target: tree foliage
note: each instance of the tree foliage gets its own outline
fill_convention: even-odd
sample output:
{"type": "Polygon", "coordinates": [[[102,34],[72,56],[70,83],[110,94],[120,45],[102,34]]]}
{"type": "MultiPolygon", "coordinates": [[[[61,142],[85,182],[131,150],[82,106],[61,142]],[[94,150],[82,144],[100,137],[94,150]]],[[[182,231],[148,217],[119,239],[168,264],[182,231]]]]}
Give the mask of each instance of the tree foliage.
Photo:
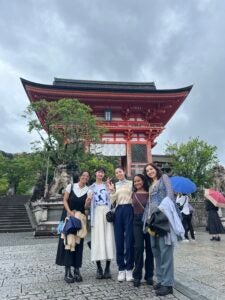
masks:
{"type": "Polygon", "coordinates": [[[90,183],[91,183],[95,181],[95,171],[97,167],[102,167],[106,170],[105,179],[108,177],[112,178],[114,176],[115,160],[111,159],[112,158],[100,157],[102,156],[99,157],[95,155],[89,155],[85,161],[81,162],[80,166],[81,170],[86,170],[89,172],[90,176],[90,183]]]}
{"type": "Polygon", "coordinates": [[[0,195],[6,194],[10,187],[16,194],[27,194],[31,193],[32,188],[36,181],[37,177],[39,173],[44,172],[45,166],[44,162],[43,153],[29,153],[31,154],[24,153],[16,154],[11,157],[7,157],[1,154],[0,155],[0,195]]]}
{"type": "Polygon", "coordinates": [[[104,131],[98,127],[96,118],[91,113],[91,108],[74,99],[59,99],[61,100],[48,102],[44,100],[33,103],[29,105],[24,115],[24,117],[28,120],[29,132],[36,131],[40,137],[40,141],[34,145],[36,146],[41,142],[47,152],[52,163],[55,167],[61,164],[66,165],[74,170],[78,170],[80,162],[85,159],[85,144],[92,142],[97,142],[104,131]],[[35,116],[35,112],[41,121],[41,123],[35,116]]]}
{"type": "Polygon", "coordinates": [[[169,143],[166,146],[166,154],[171,155],[173,159],[173,172],[177,175],[187,177],[191,179],[195,182],[198,187],[204,186],[205,187],[210,186],[212,179],[213,174],[212,169],[218,162],[216,151],[217,148],[215,146],[211,146],[198,138],[194,138],[185,143],[180,144],[176,143],[173,144],[169,143]]]}

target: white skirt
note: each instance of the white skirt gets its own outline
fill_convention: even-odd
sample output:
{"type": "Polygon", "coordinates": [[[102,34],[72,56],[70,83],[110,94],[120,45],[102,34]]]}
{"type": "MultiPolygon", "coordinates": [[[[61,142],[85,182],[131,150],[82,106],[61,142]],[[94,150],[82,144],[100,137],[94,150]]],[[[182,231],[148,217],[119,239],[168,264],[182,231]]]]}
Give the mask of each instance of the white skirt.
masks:
{"type": "Polygon", "coordinates": [[[106,217],[106,213],[109,211],[108,206],[96,206],[95,211],[94,221],[94,225],[91,229],[91,260],[93,261],[104,260],[112,260],[114,257],[115,249],[115,245],[114,232],[113,223],[111,223],[107,222],[106,217]]]}

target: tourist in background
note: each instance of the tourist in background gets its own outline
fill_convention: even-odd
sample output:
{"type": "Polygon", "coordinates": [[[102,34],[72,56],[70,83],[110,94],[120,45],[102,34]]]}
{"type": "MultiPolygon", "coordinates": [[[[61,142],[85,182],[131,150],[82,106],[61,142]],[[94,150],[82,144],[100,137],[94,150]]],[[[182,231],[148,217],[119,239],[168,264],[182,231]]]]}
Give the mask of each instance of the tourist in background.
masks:
{"type": "Polygon", "coordinates": [[[85,203],[86,208],[90,206],[91,212],[91,260],[95,262],[97,266],[96,279],[100,279],[104,278],[106,279],[111,278],[110,265],[111,260],[114,258],[114,237],[113,224],[106,221],[106,213],[110,210],[111,206],[109,192],[106,186],[103,181],[105,174],[105,168],[98,167],[95,172],[96,181],[89,187],[88,196],[85,203]],[[101,261],[106,261],[104,273],[102,268],[101,261]]]}
{"type": "MultiPolygon", "coordinates": [[[[78,183],[70,184],[67,186],[64,195],[63,204],[64,202],[64,209],[61,217],[61,221],[64,221],[67,216],[75,216],[75,211],[79,211],[80,213],[85,214],[85,201],[87,197],[88,186],[87,185],[89,178],[89,173],[86,171],[82,171],[79,176],[78,183]]],[[[58,246],[56,258],[56,264],[58,265],[65,266],[65,275],[64,280],[68,283],[73,283],[74,281],[79,282],[83,280],[80,273],[80,269],[82,265],[83,247],[83,239],[81,239],[79,244],[76,245],[75,251],[65,250],[64,240],[60,236],[58,246]],[[72,274],[71,267],[75,268],[74,269],[74,274],[72,274]]]]}
{"type": "Polygon", "coordinates": [[[115,186],[108,180],[107,184],[110,191],[110,197],[112,203],[116,202],[116,206],[114,226],[116,249],[116,258],[119,271],[118,276],[118,281],[121,282],[125,280],[128,281],[132,281],[133,279],[132,273],[134,264],[134,249],[133,226],[133,211],[131,195],[132,195],[132,181],[126,180],[125,173],[122,167],[117,167],[115,170],[115,175],[118,180],[115,185],[115,186]]]}
{"type": "MultiPolygon", "coordinates": [[[[156,270],[157,284],[153,285],[157,296],[164,296],[173,293],[174,277],[174,266],[173,253],[174,247],[173,243],[167,241],[166,236],[151,235],[151,245],[156,264],[156,270]]],[[[150,186],[149,189],[149,203],[146,207],[148,219],[153,212],[157,210],[162,201],[165,197],[169,197],[170,199],[174,200],[174,196],[170,181],[167,175],[162,173],[158,167],[152,163],[148,163],[144,168],[144,174],[148,181],[150,186]]]]}
{"type": "Polygon", "coordinates": [[[207,226],[209,233],[211,236],[210,240],[213,241],[219,241],[221,240],[220,235],[221,234],[225,233],[225,231],[218,214],[218,207],[214,206],[214,205],[211,201],[207,200],[205,200],[205,207],[208,214],[208,219],[207,226]]]}
{"type": "Polygon", "coordinates": [[[192,221],[192,214],[190,205],[189,200],[189,196],[185,194],[178,194],[176,201],[177,204],[180,209],[182,216],[182,223],[185,230],[185,241],[189,242],[189,238],[188,233],[190,230],[190,233],[192,241],[195,241],[194,228],[193,230],[192,221]]]}
{"type": "Polygon", "coordinates": [[[136,174],[133,179],[133,186],[132,201],[134,213],[133,227],[134,237],[134,268],[133,273],[134,283],[133,281],[135,287],[139,287],[141,282],[143,265],[144,263],[145,269],[145,274],[144,278],[149,285],[153,285],[153,280],[154,262],[153,255],[151,247],[151,242],[149,233],[143,233],[143,215],[146,205],[148,201],[149,197],[148,189],[149,189],[148,183],[144,175],[140,174],[136,174]],[[144,248],[145,250],[145,265],[144,262],[144,248]]]}

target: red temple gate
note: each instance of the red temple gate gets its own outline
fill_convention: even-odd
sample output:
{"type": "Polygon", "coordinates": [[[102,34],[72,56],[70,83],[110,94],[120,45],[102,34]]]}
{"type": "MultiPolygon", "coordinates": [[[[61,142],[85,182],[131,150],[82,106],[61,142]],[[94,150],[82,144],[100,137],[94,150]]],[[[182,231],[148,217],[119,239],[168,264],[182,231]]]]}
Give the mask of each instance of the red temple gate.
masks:
{"type": "Polygon", "coordinates": [[[128,176],[138,172],[142,172],[144,165],[148,162],[152,161],[151,149],[156,145],[155,139],[163,130],[166,124],[183,102],[193,86],[177,89],[161,90],[157,90],[154,83],[116,82],[56,79],[54,80],[53,85],[48,85],[36,83],[21,79],[23,85],[28,97],[31,102],[44,99],[47,101],[56,101],[62,98],[74,98],[91,107],[94,115],[98,118],[100,125],[107,128],[107,132],[103,134],[101,144],[90,145],[90,151],[95,152],[100,152],[104,155],[109,156],[120,156],[122,165],[126,168],[128,176]]]}

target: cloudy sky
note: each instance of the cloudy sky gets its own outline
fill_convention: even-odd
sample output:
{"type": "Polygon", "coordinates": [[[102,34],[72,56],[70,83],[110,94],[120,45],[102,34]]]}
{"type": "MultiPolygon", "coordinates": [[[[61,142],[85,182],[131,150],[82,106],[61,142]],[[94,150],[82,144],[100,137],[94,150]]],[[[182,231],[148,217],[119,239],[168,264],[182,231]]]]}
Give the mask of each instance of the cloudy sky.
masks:
{"type": "Polygon", "coordinates": [[[205,0],[192,0],[186,1],[174,0],[51,0],[0,0],[0,150],[11,152],[30,151],[30,143],[35,137],[27,133],[26,121],[21,118],[21,114],[29,103],[20,81],[20,77],[39,83],[52,84],[54,77],[77,79],[121,81],[138,81],[149,82],[154,81],[158,89],[175,89],[194,84],[192,91],[184,103],[167,125],[165,131],[157,140],[158,144],[154,149],[152,153],[163,153],[166,141],[177,142],[186,142],[189,138],[198,136],[211,145],[217,146],[220,162],[225,165],[225,40],[224,36],[225,32],[225,1],[205,0]]]}

